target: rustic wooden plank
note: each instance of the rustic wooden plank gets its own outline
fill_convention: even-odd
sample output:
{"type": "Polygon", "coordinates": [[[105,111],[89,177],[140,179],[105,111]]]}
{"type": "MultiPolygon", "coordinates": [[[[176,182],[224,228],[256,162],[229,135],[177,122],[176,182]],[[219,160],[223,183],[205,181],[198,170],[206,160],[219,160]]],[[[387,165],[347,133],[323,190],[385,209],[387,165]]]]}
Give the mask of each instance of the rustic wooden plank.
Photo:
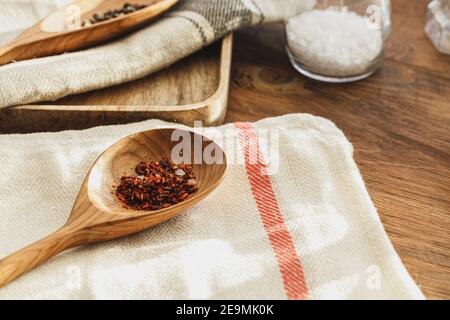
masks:
{"type": "Polygon", "coordinates": [[[426,1],[393,0],[393,33],[387,45],[386,60],[382,69],[369,79],[357,83],[341,85],[326,84],[307,79],[296,73],[290,65],[284,51],[283,28],[278,25],[238,32],[235,37],[234,59],[229,110],[226,121],[253,121],[267,117],[299,112],[309,113],[327,118],[336,123],[354,145],[355,157],[380,216],[390,238],[410,273],[428,298],[450,299],[450,57],[438,53],[427,39],[423,31],[426,1]]]}

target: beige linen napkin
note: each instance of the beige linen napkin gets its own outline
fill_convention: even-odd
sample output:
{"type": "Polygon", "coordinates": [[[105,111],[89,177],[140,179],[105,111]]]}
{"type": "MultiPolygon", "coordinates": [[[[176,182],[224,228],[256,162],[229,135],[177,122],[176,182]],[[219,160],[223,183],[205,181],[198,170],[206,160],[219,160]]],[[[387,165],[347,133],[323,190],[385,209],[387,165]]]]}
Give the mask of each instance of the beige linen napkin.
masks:
{"type": "MultiPolygon", "coordinates": [[[[110,299],[183,299],[187,298],[206,299],[367,299],[421,299],[423,295],[411,279],[387,237],[352,156],[352,147],[340,130],[327,120],[303,114],[262,120],[254,124],[242,123],[204,129],[205,134],[220,143],[234,138],[238,148],[227,147],[227,158],[236,160],[230,166],[223,183],[206,199],[180,216],[144,232],[125,238],[75,249],[58,256],[0,290],[0,298],[110,299]],[[251,160],[258,148],[263,151],[258,164],[251,160]]],[[[151,128],[181,126],[154,120],[122,126],[99,127],[87,130],[25,135],[0,135],[0,162],[2,166],[0,197],[0,258],[55,230],[65,222],[90,164],[104,149],[126,135],[151,128]]]]}
{"type": "MultiPolygon", "coordinates": [[[[285,17],[312,7],[315,0],[182,0],[173,10],[155,23],[118,41],[91,49],[62,55],[19,62],[0,67],[0,107],[15,105],[47,100],[54,100],[70,94],[79,93],[106,87],[140,78],[165,67],[185,57],[207,45],[231,31],[245,26],[281,20],[285,17]]],[[[65,0],[13,0],[0,0],[0,43],[11,39],[21,31],[44,16],[58,5],[69,2],[65,0]]]]}

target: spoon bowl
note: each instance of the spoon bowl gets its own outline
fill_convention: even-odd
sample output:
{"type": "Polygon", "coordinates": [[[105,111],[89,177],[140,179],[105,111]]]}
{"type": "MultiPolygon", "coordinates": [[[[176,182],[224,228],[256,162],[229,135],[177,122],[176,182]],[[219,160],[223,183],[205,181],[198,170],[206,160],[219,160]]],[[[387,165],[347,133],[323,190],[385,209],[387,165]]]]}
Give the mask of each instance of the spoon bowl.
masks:
{"type": "Polygon", "coordinates": [[[142,231],[167,220],[173,217],[202,200],[214,190],[223,180],[227,166],[226,156],[221,148],[212,141],[196,133],[178,129],[156,129],[131,135],[119,141],[110,147],[100,155],[92,166],[83,183],[67,223],[59,230],[43,239],[5,258],[0,261],[0,288],[16,278],[64,250],[85,244],[101,241],[109,240],[142,231]],[[198,187],[198,192],[192,194],[184,201],[163,209],[152,211],[145,211],[126,208],[115,199],[114,186],[124,174],[133,174],[135,165],[142,161],[159,160],[166,157],[177,163],[176,158],[181,149],[184,163],[192,163],[198,187]],[[211,150],[217,163],[213,163],[202,156],[208,151],[209,155],[211,150]]]}
{"type": "Polygon", "coordinates": [[[12,43],[0,48],[0,65],[15,61],[60,54],[85,48],[113,39],[143,26],[169,9],[179,1],[177,0],[137,0],[135,4],[146,5],[148,7],[124,15],[87,26],[82,25],[83,21],[90,19],[96,13],[102,13],[112,9],[118,9],[128,2],[135,3],[128,0],[77,0],[72,3],[58,9],[18,36],[12,43]]]}

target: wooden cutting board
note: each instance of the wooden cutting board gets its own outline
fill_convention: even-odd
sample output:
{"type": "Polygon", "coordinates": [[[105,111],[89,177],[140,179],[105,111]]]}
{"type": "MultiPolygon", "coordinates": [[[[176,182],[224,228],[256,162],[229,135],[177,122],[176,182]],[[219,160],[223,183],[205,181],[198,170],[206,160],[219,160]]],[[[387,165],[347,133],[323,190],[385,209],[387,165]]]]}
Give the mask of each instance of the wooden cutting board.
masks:
{"type": "Polygon", "coordinates": [[[220,124],[224,119],[227,106],[232,50],[232,34],[222,40],[179,62],[174,65],[159,72],[142,79],[113,87],[97,90],[82,94],[69,96],[57,101],[4,108],[0,110],[0,133],[25,133],[74,129],[82,129],[102,125],[130,123],[155,118],[192,125],[194,121],[203,121],[204,126],[220,124]]]}

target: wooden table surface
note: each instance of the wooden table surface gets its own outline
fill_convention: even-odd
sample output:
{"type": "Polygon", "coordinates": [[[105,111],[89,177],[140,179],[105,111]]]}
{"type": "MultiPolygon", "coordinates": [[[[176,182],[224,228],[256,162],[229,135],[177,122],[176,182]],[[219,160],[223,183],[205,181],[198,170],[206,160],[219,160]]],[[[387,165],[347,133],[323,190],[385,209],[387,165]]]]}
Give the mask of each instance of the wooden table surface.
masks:
{"type": "Polygon", "coordinates": [[[326,84],[307,79],[295,72],[289,63],[283,48],[284,42],[282,26],[268,26],[237,32],[235,36],[232,78],[229,107],[226,121],[254,121],[267,117],[293,113],[308,113],[326,118],[334,122],[343,131],[354,146],[355,157],[380,216],[389,236],[406,267],[427,298],[450,298],[450,57],[438,53],[423,33],[426,0],[393,0],[393,32],[388,43],[385,63],[382,69],[369,79],[356,83],[341,85],[326,84]]]}

